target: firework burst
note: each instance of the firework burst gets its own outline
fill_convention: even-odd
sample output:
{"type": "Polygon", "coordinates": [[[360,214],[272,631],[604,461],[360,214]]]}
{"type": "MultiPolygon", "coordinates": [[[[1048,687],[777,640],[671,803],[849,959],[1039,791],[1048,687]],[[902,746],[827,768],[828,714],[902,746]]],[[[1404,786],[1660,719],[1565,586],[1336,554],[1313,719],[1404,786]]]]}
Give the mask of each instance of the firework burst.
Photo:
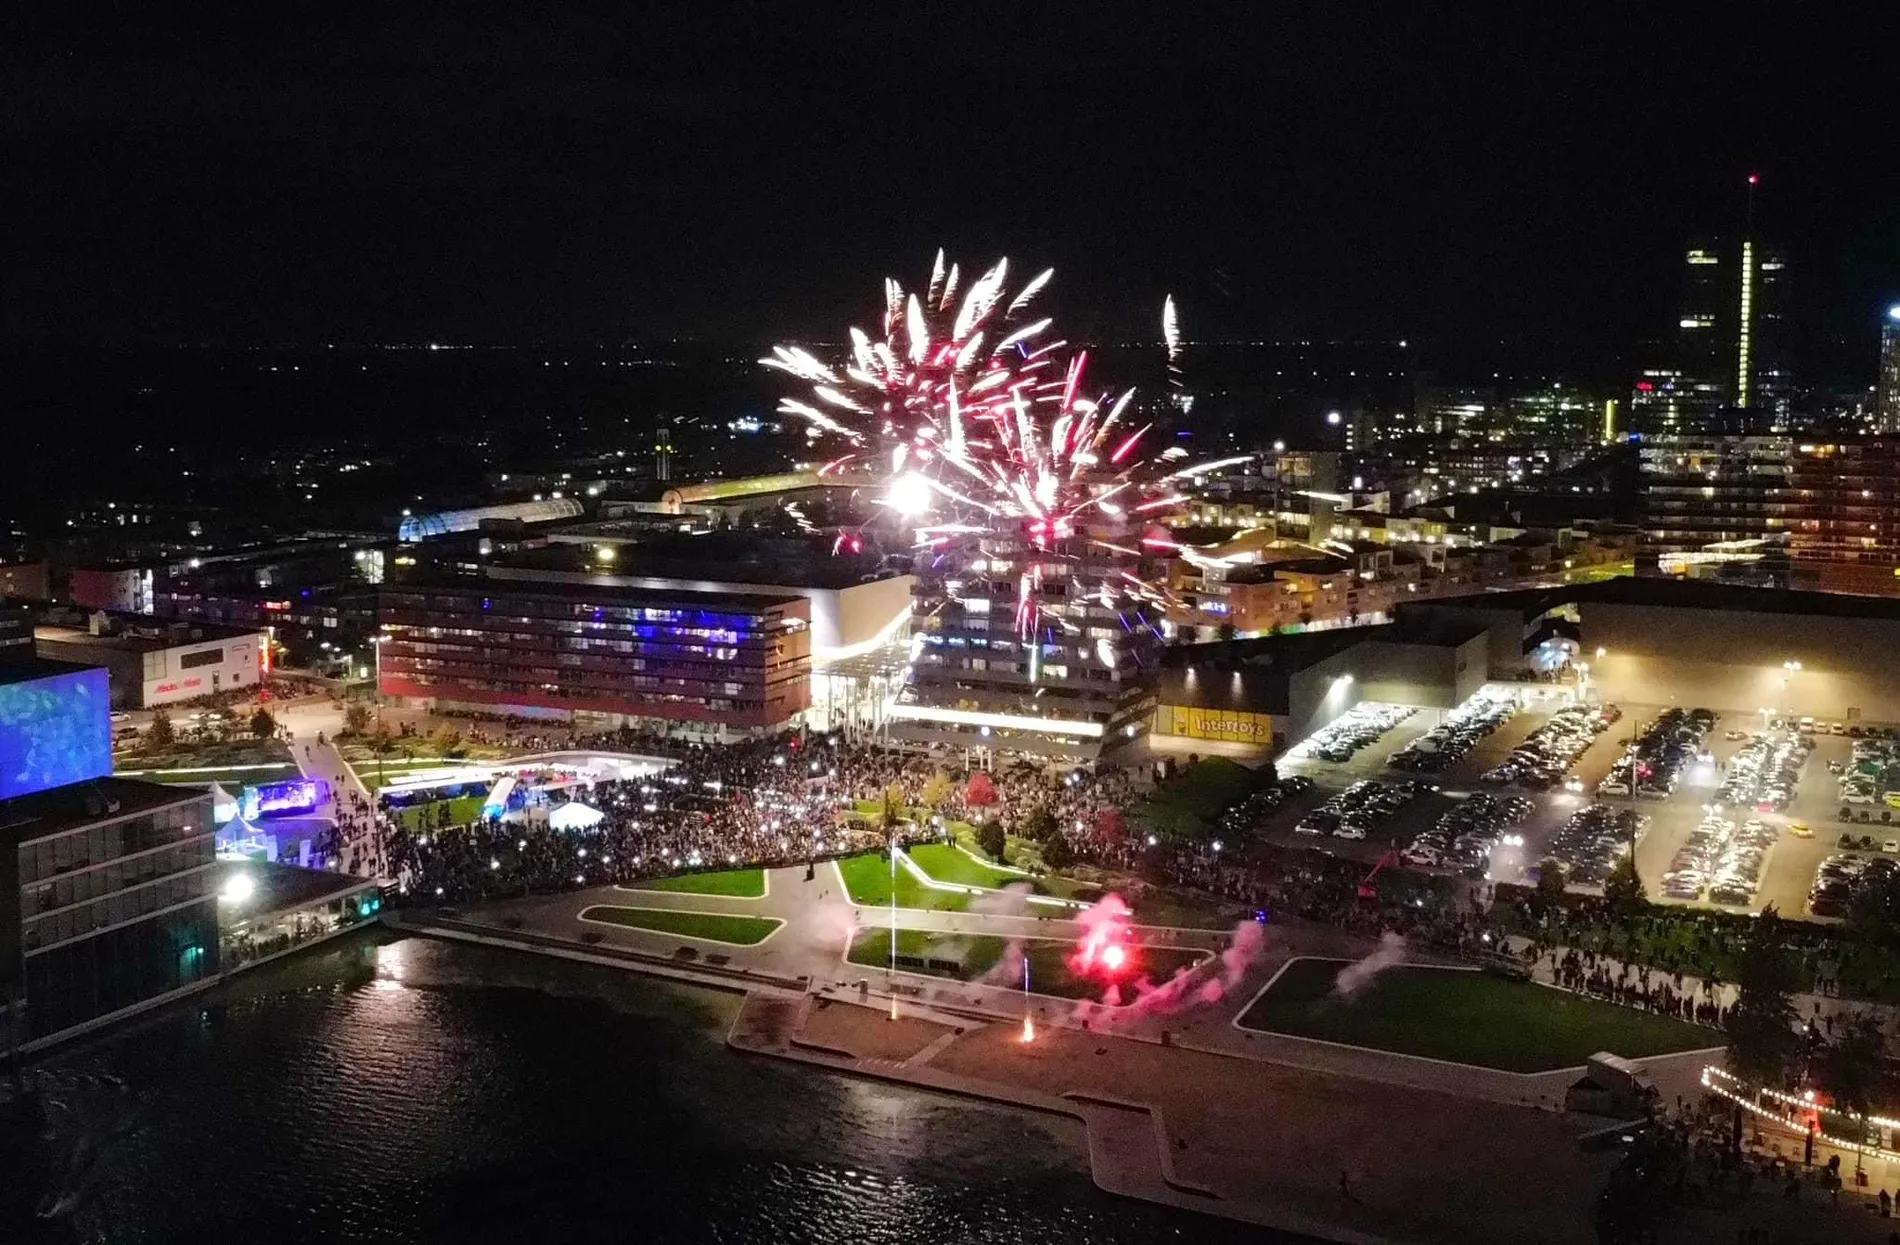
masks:
{"type": "MultiPolygon", "coordinates": [[[[1017,572],[1016,628],[1025,639],[1044,624],[1074,627],[1046,608],[1048,566],[1062,564],[1081,543],[1140,557],[1144,552],[1115,541],[1133,539],[1148,551],[1178,548],[1156,524],[1183,498],[1174,485],[1205,467],[1159,473],[1141,446],[1150,426],[1131,427],[1133,391],[1096,392],[1086,382],[1087,354],[1049,336],[1051,321],[1028,310],[1054,273],[1046,270],[1008,296],[1009,261],[1002,259],[963,289],[958,266],[946,267],[940,250],[921,296],[887,278],[881,332],[875,337],[853,327],[849,359],[835,366],[798,347],[778,347],[761,362],[810,384],[809,396],[781,400],[780,412],[805,420],[811,440],[840,439],[850,448],[823,468],[827,473],[862,464],[886,479],[882,504],[901,518],[923,548],[940,548],[1015,527],[1042,556],[1017,572]]],[[[1141,626],[1153,626],[1139,607],[1159,601],[1161,592],[1129,572],[1095,590],[1106,606],[1130,605],[1141,626]]]]}

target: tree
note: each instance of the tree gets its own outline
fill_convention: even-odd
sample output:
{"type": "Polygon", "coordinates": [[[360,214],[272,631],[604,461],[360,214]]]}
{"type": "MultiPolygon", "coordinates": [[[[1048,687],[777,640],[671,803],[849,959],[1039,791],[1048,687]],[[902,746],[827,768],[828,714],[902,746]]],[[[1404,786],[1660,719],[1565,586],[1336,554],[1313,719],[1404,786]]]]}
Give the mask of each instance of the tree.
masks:
{"type": "Polygon", "coordinates": [[[976,830],[978,845],[985,855],[994,861],[1000,863],[1004,861],[1007,847],[1007,837],[1003,826],[999,821],[992,819],[980,823],[976,830]]]}
{"type": "Polygon", "coordinates": [[[1756,1085],[1779,1086],[1790,1060],[1800,1045],[1794,1026],[1796,1015],[1792,997],[1797,984],[1795,969],[1782,943],[1781,923],[1771,904],[1749,928],[1737,972],[1738,996],[1728,1019],[1728,1064],[1735,1074],[1756,1085]]]}
{"type": "Polygon", "coordinates": [[[345,732],[352,735],[363,735],[368,731],[371,721],[371,713],[368,707],[359,703],[348,705],[344,715],[345,732]]]}
{"type": "Polygon", "coordinates": [[[1637,871],[1632,854],[1626,854],[1613,867],[1603,883],[1604,897],[1611,911],[1622,918],[1641,912],[1648,904],[1642,881],[1637,871]]]}
{"type": "Polygon", "coordinates": [[[939,811],[948,800],[953,789],[953,785],[948,775],[940,770],[933,772],[926,780],[921,791],[920,804],[931,811],[939,811]]]}
{"type": "Polygon", "coordinates": [[[964,801],[967,806],[974,809],[988,808],[995,805],[999,800],[993,781],[987,772],[978,771],[972,775],[967,784],[964,795],[964,801]]]}
{"type": "Polygon", "coordinates": [[[1891,949],[1900,944],[1900,869],[1876,868],[1865,871],[1857,881],[1850,896],[1846,915],[1848,924],[1857,940],[1872,946],[1891,949]]]}
{"type": "Polygon", "coordinates": [[[266,708],[259,706],[250,717],[250,729],[253,736],[259,740],[272,738],[276,734],[277,725],[273,715],[266,708]]]}
{"type": "Polygon", "coordinates": [[[432,733],[430,743],[435,755],[443,757],[453,757],[459,754],[462,742],[462,736],[459,730],[448,724],[444,724],[432,733]]]}
{"type": "Polygon", "coordinates": [[[163,709],[159,709],[154,712],[153,718],[146,734],[146,743],[153,752],[166,752],[176,745],[176,735],[169,714],[163,709]]]}
{"type": "Polygon", "coordinates": [[[1041,844],[1041,854],[1044,863],[1048,868],[1058,870],[1069,866],[1075,862],[1075,852],[1065,837],[1056,832],[1041,844]]]}
{"type": "Polygon", "coordinates": [[[887,834],[893,833],[898,825],[905,820],[905,797],[902,787],[896,784],[891,784],[882,791],[880,799],[879,826],[887,834]]]}
{"type": "Polygon", "coordinates": [[[395,750],[396,745],[394,736],[384,727],[378,726],[367,738],[365,742],[367,747],[374,756],[385,757],[395,750]]]}
{"type": "Polygon", "coordinates": [[[1565,867],[1555,859],[1542,862],[1532,902],[1539,915],[1561,906],[1564,897],[1567,878],[1565,867]]]}
{"type": "Polygon", "coordinates": [[[1816,1079],[1840,1110],[1855,1115],[1860,1120],[1862,1137],[1866,1132],[1866,1120],[1881,1095],[1886,1044],[1886,1036],[1878,1017],[1862,1014],[1846,1020],[1835,1040],[1823,1051],[1816,1067],[1816,1079]]]}
{"type": "Polygon", "coordinates": [[[1059,828],[1055,815],[1046,806],[1038,805],[1027,814],[1018,828],[1020,836],[1041,845],[1059,834],[1059,828]]]}

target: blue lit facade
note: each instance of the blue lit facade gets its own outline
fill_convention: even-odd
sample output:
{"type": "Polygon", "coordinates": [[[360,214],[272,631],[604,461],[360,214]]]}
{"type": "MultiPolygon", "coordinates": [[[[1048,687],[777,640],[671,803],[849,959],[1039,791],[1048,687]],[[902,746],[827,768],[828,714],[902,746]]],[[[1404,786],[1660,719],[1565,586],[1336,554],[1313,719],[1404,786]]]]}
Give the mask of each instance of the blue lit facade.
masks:
{"type": "Polygon", "coordinates": [[[211,798],[203,791],[111,777],[106,671],[42,662],[27,670],[9,670],[0,691],[0,754],[4,754],[4,798],[0,798],[0,1041],[28,1047],[97,1025],[197,988],[219,976],[220,964],[211,798]],[[9,1014],[4,1004],[10,996],[24,1003],[9,1014]]]}
{"type": "Polygon", "coordinates": [[[799,596],[731,595],[653,591],[627,586],[509,580],[386,586],[381,597],[381,689],[385,694],[425,700],[434,705],[589,719],[598,722],[701,733],[770,731],[791,725],[810,707],[810,603],[799,596]]]}

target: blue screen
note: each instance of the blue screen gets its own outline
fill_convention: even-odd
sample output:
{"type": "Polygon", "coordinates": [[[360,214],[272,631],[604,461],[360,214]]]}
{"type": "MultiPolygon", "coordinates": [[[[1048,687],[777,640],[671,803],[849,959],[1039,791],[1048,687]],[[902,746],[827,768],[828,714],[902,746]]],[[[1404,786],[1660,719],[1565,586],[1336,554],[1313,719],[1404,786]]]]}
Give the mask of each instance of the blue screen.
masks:
{"type": "Polygon", "coordinates": [[[0,685],[0,801],[110,774],[112,769],[108,680],[104,669],[89,669],[0,685]]]}

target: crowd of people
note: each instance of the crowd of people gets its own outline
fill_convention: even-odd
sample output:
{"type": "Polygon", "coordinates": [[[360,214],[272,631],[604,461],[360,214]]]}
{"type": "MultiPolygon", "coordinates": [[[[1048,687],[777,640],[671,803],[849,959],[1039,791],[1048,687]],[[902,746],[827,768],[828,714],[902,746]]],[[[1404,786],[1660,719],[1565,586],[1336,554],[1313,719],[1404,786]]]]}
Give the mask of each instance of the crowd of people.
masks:
{"type": "Polygon", "coordinates": [[[1715,1028],[1725,1027],[1730,1007],[1724,1003],[1719,981],[1688,979],[1680,972],[1665,975],[1569,946],[1546,950],[1533,944],[1523,958],[1534,969],[1547,964],[1553,981],[1568,990],[1715,1028]]]}
{"type": "MultiPolygon", "coordinates": [[[[447,825],[440,821],[405,824],[387,808],[371,808],[339,781],[333,856],[361,874],[393,879],[409,894],[451,902],[626,881],[685,869],[798,863],[882,847],[893,832],[906,841],[939,837],[946,822],[998,822],[1014,834],[1035,820],[1064,842],[1075,864],[1183,890],[1233,910],[1297,916],[1373,937],[1392,931],[1435,949],[1481,957],[1495,955],[1513,934],[1568,953],[1549,973],[1559,985],[1708,1023],[1723,1020],[1716,998],[1634,982],[1620,967],[1631,964],[1715,986],[1732,979],[1749,923],[1728,916],[1670,909],[1635,917],[1613,914],[1595,900],[1544,906],[1529,892],[1487,886],[1257,842],[1152,837],[1129,824],[1151,778],[1141,769],[1061,770],[1023,764],[975,773],[955,771],[934,759],[804,733],[718,746],[618,732],[542,738],[548,747],[634,751],[673,759],[672,769],[639,780],[603,781],[555,793],[553,799],[578,798],[604,815],[598,827],[554,833],[541,821],[447,825]],[[884,825],[887,804],[899,809],[896,826],[884,825]]],[[[1806,979],[1822,985],[1839,977],[1829,933],[1790,922],[1790,949],[1806,979]]]]}

